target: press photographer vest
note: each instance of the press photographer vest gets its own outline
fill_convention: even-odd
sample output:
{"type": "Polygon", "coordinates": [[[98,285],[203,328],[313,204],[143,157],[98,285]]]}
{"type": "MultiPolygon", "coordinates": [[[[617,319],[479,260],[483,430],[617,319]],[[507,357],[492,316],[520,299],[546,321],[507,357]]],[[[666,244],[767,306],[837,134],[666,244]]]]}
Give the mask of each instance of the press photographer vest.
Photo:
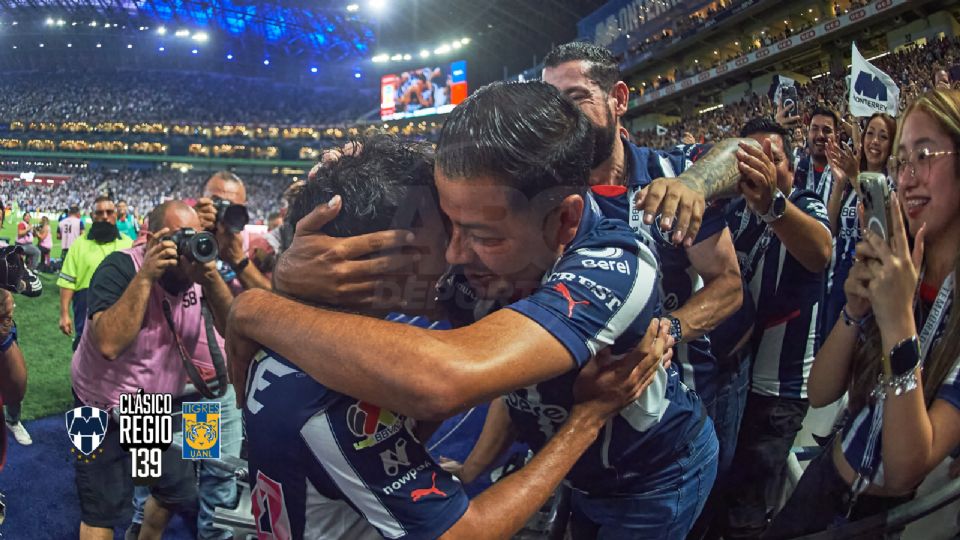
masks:
{"type": "MultiPolygon", "coordinates": [[[[143,323],[136,340],[112,363],[101,355],[92,336],[92,326],[88,326],[74,355],[71,370],[74,389],[82,402],[87,405],[105,409],[117,406],[120,394],[136,392],[140,387],[147,393],[169,393],[177,395],[182,392],[187,376],[177,352],[174,337],[165,319],[162,306],[163,300],[167,299],[171,306],[174,323],[187,353],[195,356],[203,329],[200,300],[203,289],[195,283],[181,295],[171,295],[155,282],[151,288],[143,323]]],[[[146,245],[120,251],[130,257],[138,273],[143,263],[146,245]]]]}

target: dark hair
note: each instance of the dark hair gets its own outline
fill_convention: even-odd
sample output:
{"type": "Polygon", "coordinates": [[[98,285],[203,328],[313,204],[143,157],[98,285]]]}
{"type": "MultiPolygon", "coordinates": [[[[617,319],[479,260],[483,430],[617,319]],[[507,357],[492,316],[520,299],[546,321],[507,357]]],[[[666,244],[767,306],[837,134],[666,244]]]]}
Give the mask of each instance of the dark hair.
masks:
{"type": "MultiPolygon", "coordinates": [[[[358,141],[363,151],[343,155],[335,162],[321,168],[315,177],[305,183],[291,202],[285,222],[292,231],[300,220],[321,204],[326,204],[335,194],[342,197],[342,207],[336,218],[323,227],[323,231],[330,236],[345,237],[398,228],[398,224],[394,223],[398,210],[409,210],[412,203],[409,196],[427,193],[435,199],[432,150],[428,144],[403,142],[395,136],[379,134],[358,141]]],[[[400,227],[409,227],[412,223],[402,223],[400,227]]]]}
{"type": "Polygon", "coordinates": [[[840,125],[840,122],[838,114],[832,110],[822,105],[818,105],[813,108],[810,117],[811,121],[814,116],[824,116],[829,117],[833,120],[834,130],[839,129],[840,125]]]}
{"type": "MultiPolygon", "coordinates": [[[[869,124],[876,118],[880,118],[884,124],[888,131],[889,137],[888,159],[893,152],[893,146],[895,141],[897,129],[897,121],[888,114],[877,112],[870,116],[865,125],[861,137],[859,161],[861,171],[867,171],[867,166],[865,140],[866,133],[869,128],[869,124]]],[[[884,171],[886,171],[886,164],[884,164],[884,171]]]]}
{"type": "Polygon", "coordinates": [[[617,82],[621,80],[621,76],[618,63],[614,56],[608,49],[587,42],[573,41],[559,46],[550,51],[544,60],[544,68],[552,68],[567,62],[578,61],[587,62],[588,66],[586,74],[588,78],[594,82],[604,91],[609,93],[617,82]]]}
{"type": "Polygon", "coordinates": [[[94,205],[95,205],[101,202],[107,202],[114,203],[113,198],[107,195],[99,195],[94,201],[94,205]]]}
{"type": "Polygon", "coordinates": [[[267,219],[268,221],[272,221],[276,219],[281,218],[281,216],[279,212],[273,212],[269,214],[267,219]]]}
{"type": "Polygon", "coordinates": [[[68,212],[70,214],[76,214],[80,213],[80,209],[78,205],[73,205],[69,207],[68,212]]]}
{"type": "Polygon", "coordinates": [[[497,82],[481,88],[453,110],[442,128],[436,158],[438,171],[449,178],[464,179],[486,176],[494,178],[517,190],[528,202],[549,189],[567,188],[564,194],[584,193],[587,188],[592,161],[594,140],[592,126],[580,109],[554,87],[542,82],[505,83],[497,82]]]}
{"type": "Polygon", "coordinates": [[[748,121],[742,128],[740,132],[740,137],[747,137],[757,134],[775,134],[780,136],[783,142],[783,151],[788,162],[789,170],[793,171],[794,167],[793,162],[793,152],[792,137],[789,131],[770,118],[766,117],[757,117],[748,121]]]}

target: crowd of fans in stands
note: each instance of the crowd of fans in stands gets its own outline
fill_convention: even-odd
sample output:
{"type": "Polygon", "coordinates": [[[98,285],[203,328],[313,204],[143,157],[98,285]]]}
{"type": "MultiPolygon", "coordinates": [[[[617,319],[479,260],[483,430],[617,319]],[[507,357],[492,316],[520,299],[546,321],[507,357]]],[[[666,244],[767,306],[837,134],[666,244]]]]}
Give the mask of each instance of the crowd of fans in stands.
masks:
{"type": "MultiPolygon", "coordinates": [[[[139,216],[144,216],[157,205],[167,200],[195,199],[202,194],[204,183],[210,175],[208,171],[183,173],[175,170],[152,171],[133,170],[114,172],[85,172],[76,174],[68,181],[57,185],[35,184],[11,181],[0,183],[0,198],[9,205],[16,203],[21,211],[26,211],[59,213],[76,204],[86,213],[92,203],[90,193],[112,193],[115,201],[126,201],[131,209],[139,216]]],[[[251,220],[264,220],[272,213],[277,211],[282,193],[289,185],[283,177],[272,175],[249,175],[243,174],[242,178],[247,188],[248,200],[247,204],[251,220]]]]}
{"type": "Polygon", "coordinates": [[[20,73],[0,79],[0,121],[106,122],[267,123],[285,125],[309,124],[314,125],[351,121],[372,108],[375,96],[368,102],[356,99],[355,92],[288,85],[257,79],[245,79],[216,74],[161,72],[118,72],[112,73],[20,73]]]}
{"type": "MultiPolygon", "coordinates": [[[[658,134],[655,129],[640,131],[634,134],[638,144],[660,148],[669,146],[681,139],[682,133],[690,132],[698,142],[711,142],[736,133],[747,119],[762,115],[772,116],[776,114],[775,107],[768,95],[755,92],[738,101],[718,109],[701,114],[692,109],[665,134],[658,134]]],[[[927,46],[891,53],[872,62],[892,77],[901,89],[901,108],[922,93],[932,89],[931,67],[948,69],[960,62],[960,38],[948,38],[929,43],[927,46]]],[[[808,105],[821,104],[838,111],[845,111],[848,94],[846,83],[846,72],[827,74],[799,87],[800,98],[808,105]]]]}

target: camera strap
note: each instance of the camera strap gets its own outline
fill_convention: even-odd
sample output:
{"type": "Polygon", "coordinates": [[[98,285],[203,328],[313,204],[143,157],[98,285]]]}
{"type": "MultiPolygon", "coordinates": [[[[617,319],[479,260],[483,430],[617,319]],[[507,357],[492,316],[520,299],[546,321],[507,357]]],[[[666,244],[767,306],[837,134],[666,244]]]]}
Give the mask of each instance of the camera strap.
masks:
{"type": "Polygon", "coordinates": [[[161,301],[165,319],[173,335],[182,364],[191,382],[200,394],[209,399],[223,396],[226,392],[228,382],[223,354],[217,343],[212,317],[206,302],[202,297],[200,301],[202,316],[210,354],[215,371],[215,379],[209,383],[202,376],[184,346],[175,327],[172,314],[172,307],[166,298],[161,301]]]}

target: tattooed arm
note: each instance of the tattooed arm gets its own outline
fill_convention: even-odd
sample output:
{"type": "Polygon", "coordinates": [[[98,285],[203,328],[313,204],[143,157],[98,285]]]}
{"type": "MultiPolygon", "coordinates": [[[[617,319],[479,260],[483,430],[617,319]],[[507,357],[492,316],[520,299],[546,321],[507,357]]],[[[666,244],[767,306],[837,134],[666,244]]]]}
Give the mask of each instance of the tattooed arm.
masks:
{"type": "Polygon", "coordinates": [[[644,222],[650,225],[657,214],[661,215],[660,228],[669,231],[676,216],[676,224],[672,239],[677,244],[682,243],[687,247],[692,246],[700,227],[706,202],[736,195],[740,175],[736,155],[740,142],[759,148],[759,143],[752,139],[736,138],[727,138],[714,145],[709,152],[676,178],[672,179],[657,179],[639,193],[635,202],[636,206],[644,212],[644,222]]]}

